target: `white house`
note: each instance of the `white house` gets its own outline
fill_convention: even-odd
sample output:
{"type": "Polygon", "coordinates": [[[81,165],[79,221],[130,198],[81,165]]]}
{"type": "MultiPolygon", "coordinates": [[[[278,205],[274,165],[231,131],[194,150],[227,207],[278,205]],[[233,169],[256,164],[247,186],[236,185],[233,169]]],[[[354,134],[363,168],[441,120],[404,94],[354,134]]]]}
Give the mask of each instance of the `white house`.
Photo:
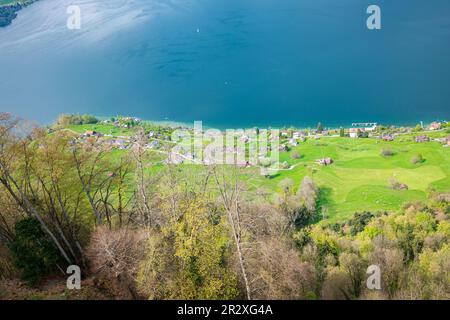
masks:
{"type": "Polygon", "coordinates": [[[358,138],[358,133],[359,133],[361,129],[357,128],[350,128],[349,131],[349,136],[352,138],[358,138]]]}
{"type": "Polygon", "coordinates": [[[289,144],[292,146],[297,146],[298,144],[299,143],[295,140],[297,139],[292,138],[289,140],[289,144]]]}

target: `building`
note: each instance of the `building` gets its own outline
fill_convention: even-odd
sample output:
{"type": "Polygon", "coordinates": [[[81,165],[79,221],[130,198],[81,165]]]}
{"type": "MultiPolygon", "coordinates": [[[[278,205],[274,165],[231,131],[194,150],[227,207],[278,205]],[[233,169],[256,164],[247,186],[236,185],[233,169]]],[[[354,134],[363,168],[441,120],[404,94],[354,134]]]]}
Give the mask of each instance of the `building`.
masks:
{"type": "Polygon", "coordinates": [[[334,162],[333,161],[331,158],[327,157],[328,158],[324,158],[316,160],[316,162],[317,164],[325,166],[330,165],[334,162]]]}
{"type": "Polygon", "coordinates": [[[441,123],[439,122],[432,122],[430,125],[429,129],[432,130],[437,130],[441,129],[441,123]]]}
{"type": "Polygon", "coordinates": [[[349,131],[349,136],[352,138],[358,138],[361,131],[361,129],[357,128],[350,128],[349,131]]]}
{"type": "Polygon", "coordinates": [[[123,139],[115,139],[117,140],[112,140],[112,144],[113,146],[118,148],[121,149],[126,149],[127,147],[127,142],[123,139]]]}
{"type": "Polygon", "coordinates": [[[293,138],[296,139],[300,139],[300,138],[305,136],[306,134],[304,132],[296,131],[297,132],[293,132],[293,138]]]}
{"type": "Polygon", "coordinates": [[[402,182],[399,186],[399,189],[402,190],[408,190],[409,189],[407,185],[403,183],[402,182]]]}
{"type": "Polygon", "coordinates": [[[247,143],[249,140],[249,136],[247,135],[243,135],[240,137],[240,141],[245,142],[243,143],[247,143]]]}
{"type": "Polygon", "coordinates": [[[378,124],[374,122],[362,122],[360,123],[352,123],[352,127],[359,128],[362,130],[360,131],[370,132],[375,131],[378,126],[378,124]]]}
{"type": "Polygon", "coordinates": [[[279,151],[283,152],[287,152],[289,151],[288,147],[284,144],[283,144],[279,146],[279,151]]]}
{"type": "Polygon", "coordinates": [[[417,143],[428,142],[430,141],[429,137],[425,135],[419,135],[421,136],[417,136],[415,139],[415,140],[417,143]]]}
{"type": "Polygon", "coordinates": [[[86,130],[84,134],[84,136],[88,137],[97,135],[97,132],[92,130],[86,130]]]}

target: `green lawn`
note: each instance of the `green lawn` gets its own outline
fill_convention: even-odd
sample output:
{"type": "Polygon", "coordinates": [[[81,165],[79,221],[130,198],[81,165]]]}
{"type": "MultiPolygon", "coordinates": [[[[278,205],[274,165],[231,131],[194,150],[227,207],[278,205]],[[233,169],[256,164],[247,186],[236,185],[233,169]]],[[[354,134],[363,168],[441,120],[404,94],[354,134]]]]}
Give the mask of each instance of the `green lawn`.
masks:
{"type": "Polygon", "coordinates": [[[71,125],[66,128],[70,130],[81,134],[88,130],[92,130],[103,134],[110,134],[114,136],[129,136],[133,135],[134,131],[133,129],[130,129],[122,127],[115,127],[114,125],[106,124],[85,124],[83,125],[71,125]]]}
{"type": "MultiPolygon", "coordinates": [[[[281,170],[270,178],[261,177],[259,168],[248,168],[242,178],[247,183],[250,191],[263,187],[274,192],[279,190],[279,183],[286,178],[291,178],[298,187],[306,175],[311,175],[321,189],[319,203],[326,217],[333,222],[345,220],[356,212],[365,210],[370,211],[398,210],[405,202],[425,200],[431,188],[441,192],[450,192],[450,148],[444,148],[439,142],[413,143],[413,135],[404,135],[391,142],[386,142],[375,139],[356,139],[336,137],[324,137],[319,140],[310,139],[287,152],[280,153],[280,162],[287,161],[293,170],[281,170]],[[392,190],[388,184],[392,178],[408,186],[408,190],[392,190]],[[314,161],[324,157],[330,157],[335,161],[332,165],[325,167],[317,165],[314,161]],[[425,161],[418,164],[412,164],[411,159],[420,153],[425,161]],[[394,152],[392,156],[381,156],[381,150],[386,148],[394,152]],[[292,154],[295,150],[301,155],[300,159],[293,159],[292,154]]],[[[94,130],[101,133],[117,136],[129,136],[134,133],[134,129],[119,128],[106,124],[76,125],[67,128],[78,133],[83,133],[87,130],[94,130]]],[[[148,171],[158,171],[164,167],[162,163],[166,155],[150,150],[148,171]]],[[[201,174],[202,166],[185,164],[178,166],[179,170],[188,176],[201,174]]],[[[117,160],[128,151],[116,150],[110,154],[111,160],[117,160]]],[[[428,136],[440,137],[447,136],[446,132],[432,133],[428,136]]]]}
{"type": "Polygon", "coordinates": [[[375,139],[325,138],[318,140],[308,140],[292,150],[280,154],[280,160],[296,166],[293,170],[285,171],[280,171],[270,179],[256,176],[249,177],[247,181],[254,189],[263,186],[273,190],[278,190],[280,181],[286,178],[291,178],[298,186],[305,175],[312,175],[314,179],[321,189],[320,205],[326,208],[326,216],[332,221],[339,221],[347,218],[357,211],[368,210],[376,211],[383,210],[395,210],[401,207],[405,202],[421,200],[425,199],[430,187],[443,192],[450,192],[450,149],[436,142],[422,143],[413,143],[411,137],[401,137],[402,141],[386,142],[375,139]],[[389,186],[389,181],[392,177],[408,186],[409,190],[392,190],[389,186]],[[321,167],[313,162],[321,157],[330,157],[335,161],[331,166],[321,167]],[[411,161],[411,157],[420,153],[423,157],[425,162],[414,165],[411,161]],[[393,156],[385,157],[381,156],[382,148],[388,148],[395,152],[393,156]],[[300,153],[302,158],[296,160],[291,157],[294,150],[300,153]]]}

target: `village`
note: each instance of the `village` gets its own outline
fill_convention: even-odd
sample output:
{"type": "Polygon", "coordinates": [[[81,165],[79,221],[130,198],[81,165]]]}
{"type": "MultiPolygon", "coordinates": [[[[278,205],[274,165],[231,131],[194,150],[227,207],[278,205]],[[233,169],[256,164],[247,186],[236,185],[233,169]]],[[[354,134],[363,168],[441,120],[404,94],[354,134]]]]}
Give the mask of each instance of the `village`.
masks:
{"type": "MultiPolygon", "coordinates": [[[[289,170],[293,167],[285,162],[279,162],[275,153],[272,158],[272,146],[276,146],[278,153],[285,153],[300,146],[308,140],[317,141],[328,138],[375,139],[385,142],[392,142],[405,135],[412,135],[415,143],[439,142],[444,147],[450,147],[450,135],[434,137],[429,133],[443,132],[448,125],[446,121],[432,122],[427,128],[422,124],[415,127],[407,127],[383,126],[376,123],[352,123],[352,127],[346,128],[332,129],[324,128],[320,122],[315,129],[282,128],[278,130],[278,137],[273,136],[272,132],[268,131],[267,145],[263,146],[260,140],[263,130],[258,128],[254,128],[246,130],[232,130],[234,137],[234,145],[227,145],[216,141],[227,142],[221,130],[204,130],[197,132],[188,126],[168,126],[154,125],[135,117],[116,117],[109,120],[103,120],[89,126],[89,129],[80,132],[80,128],[76,128],[73,144],[81,144],[88,143],[96,148],[107,150],[115,149],[120,150],[127,150],[138,143],[145,150],[157,152],[166,155],[165,164],[180,164],[184,163],[210,165],[215,164],[230,163],[227,159],[237,158],[237,164],[243,167],[257,166],[266,168],[273,167],[283,170],[289,170]],[[194,139],[200,133],[202,138],[200,145],[194,143],[194,139]],[[254,150],[259,148],[257,153],[250,154],[249,149],[254,150]],[[120,129],[118,134],[115,129],[120,129]],[[204,150],[199,150],[198,145],[204,150]],[[187,134],[188,138],[182,136],[187,134]],[[250,148],[251,143],[254,147],[250,148]]],[[[316,159],[315,163],[321,166],[328,166],[333,164],[334,160],[331,156],[324,155],[323,157],[316,159]]]]}

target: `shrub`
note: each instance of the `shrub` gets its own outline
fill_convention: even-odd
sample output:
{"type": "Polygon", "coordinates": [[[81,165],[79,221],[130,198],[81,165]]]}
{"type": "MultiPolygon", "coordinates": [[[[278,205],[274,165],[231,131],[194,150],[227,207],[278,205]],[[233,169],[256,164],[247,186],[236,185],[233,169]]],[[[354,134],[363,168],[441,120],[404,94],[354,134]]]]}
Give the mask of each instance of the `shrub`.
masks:
{"type": "Polygon", "coordinates": [[[360,133],[359,136],[361,138],[368,138],[369,137],[369,133],[365,131],[364,131],[360,133]]]}
{"type": "Polygon", "coordinates": [[[411,160],[411,163],[414,164],[418,164],[423,162],[424,160],[421,154],[416,154],[418,155],[413,156],[411,160]]]}
{"type": "Polygon", "coordinates": [[[388,148],[383,148],[381,151],[381,155],[386,157],[387,156],[392,156],[394,154],[392,150],[388,148]]]}
{"type": "Polygon", "coordinates": [[[391,178],[389,181],[390,188],[394,190],[395,190],[399,189],[400,183],[399,181],[394,178],[391,178]]]}
{"type": "Polygon", "coordinates": [[[58,252],[48,237],[42,230],[39,221],[33,218],[26,218],[19,221],[15,224],[15,232],[16,236],[11,246],[11,250],[16,267],[21,270],[21,275],[24,280],[34,284],[38,282],[40,278],[55,270],[57,263],[61,260],[58,252]]]}
{"type": "Polygon", "coordinates": [[[368,212],[361,212],[363,213],[356,212],[354,216],[349,220],[348,224],[350,227],[350,233],[353,237],[354,236],[358,233],[363,231],[365,227],[371,220],[374,216],[372,213],[368,212]]]}
{"type": "Polygon", "coordinates": [[[291,156],[293,160],[294,159],[299,159],[301,158],[300,154],[296,151],[293,151],[291,156]]]}
{"type": "Polygon", "coordinates": [[[86,254],[90,262],[92,271],[101,278],[109,282],[109,286],[119,291],[121,295],[128,296],[130,293],[133,298],[137,297],[134,285],[138,270],[139,264],[145,255],[147,238],[145,232],[137,230],[133,230],[123,229],[112,231],[104,227],[96,229],[91,238],[91,242],[87,250],[86,254]]]}
{"type": "Polygon", "coordinates": [[[294,186],[294,182],[292,179],[288,178],[284,178],[283,181],[282,179],[278,185],[283,192],[287,194],[288,194],[292,193],[294,186]]]}
{"type": "Polygon", "coordinates": [[[290,164],[289,166],[288,161],[287,163],[286,161],[282,163],[281,166],[283,169],[289,169],[290,168],[290,164]]]}

